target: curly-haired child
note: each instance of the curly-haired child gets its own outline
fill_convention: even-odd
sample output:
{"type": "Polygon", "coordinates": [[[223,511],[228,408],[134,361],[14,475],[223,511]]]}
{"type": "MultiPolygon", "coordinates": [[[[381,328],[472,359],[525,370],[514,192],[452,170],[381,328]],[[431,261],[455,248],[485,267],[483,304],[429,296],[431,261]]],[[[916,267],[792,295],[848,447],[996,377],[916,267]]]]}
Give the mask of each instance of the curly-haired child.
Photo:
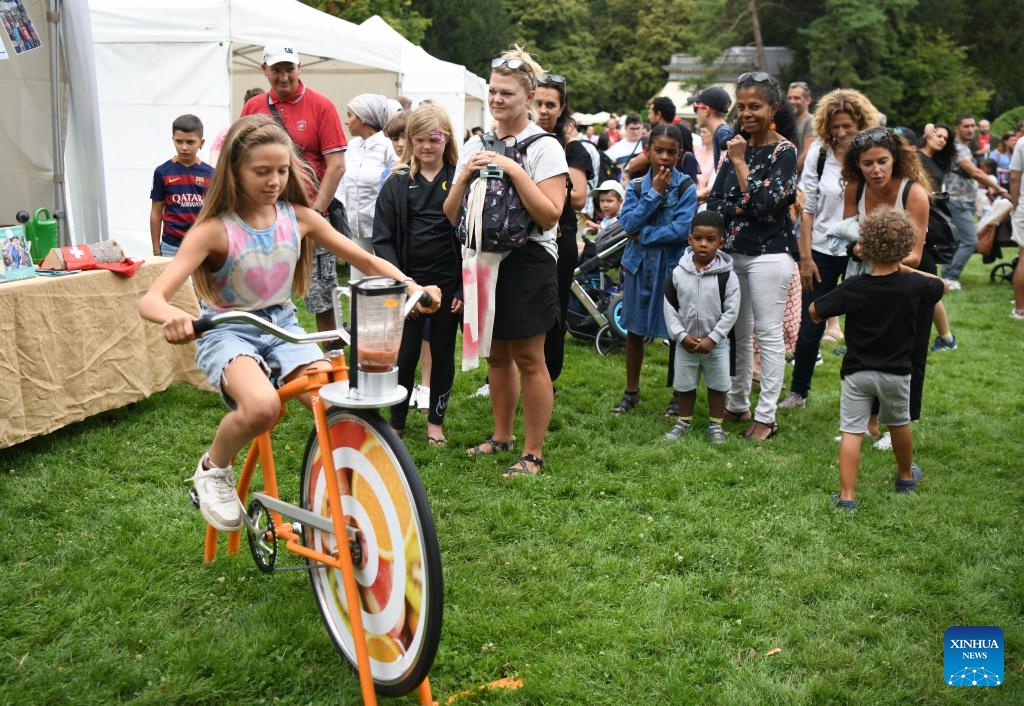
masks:
{"type": "Polygon", "coordinates": [[[918,307],[923,303],[937,303],[944,294],[947,285],[938,277],[912,269],[901,264],[916,242],[916,228],[904,213],[883,206],[860,220],[859,258],[873,263],[871,274],[851,276],[831,292],[810,305],[809,313],[817,324],[830,317],[845,314],[848,348],[841,369],[840,429],[842,433],[839,452],[840,491],[832,495],[834,506],[847,510],[856,509],[855,490],[862,438],[867,431],[873,400],[880,402],[879,421],[889,428],[898,469],[894,490],[900,493],[915,491],[922,476],[921,469],[914,464],[909,405],[912,348],[914,343],[918,307]]]}

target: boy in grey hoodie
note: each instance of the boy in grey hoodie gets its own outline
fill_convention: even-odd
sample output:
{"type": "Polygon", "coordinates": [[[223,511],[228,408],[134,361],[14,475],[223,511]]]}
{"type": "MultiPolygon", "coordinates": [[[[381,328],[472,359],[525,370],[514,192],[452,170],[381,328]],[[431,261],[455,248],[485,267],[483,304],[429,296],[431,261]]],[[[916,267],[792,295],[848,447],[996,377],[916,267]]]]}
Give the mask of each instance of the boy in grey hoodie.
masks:
{"type": "Polygon", "coordinates": [[[723,242],[725,224],[722,215],[713,211],[703,211],[693,216],[689,244],[665,288],[664,315],[669,335],[676,344],[673,388],[678,402],[679,418],[665,437],[669,441],[678,440],[692,429],[692,417],[699,377],[702,373],[708,390],[709,422],[706,433],[707,440],[716,444],[724,443],[726,438],[722,425],[725,408],[726,392],[730,386],[729,334],[736,321],[740,306],[740,288],[730,255],[718,251],[723,242]]]}

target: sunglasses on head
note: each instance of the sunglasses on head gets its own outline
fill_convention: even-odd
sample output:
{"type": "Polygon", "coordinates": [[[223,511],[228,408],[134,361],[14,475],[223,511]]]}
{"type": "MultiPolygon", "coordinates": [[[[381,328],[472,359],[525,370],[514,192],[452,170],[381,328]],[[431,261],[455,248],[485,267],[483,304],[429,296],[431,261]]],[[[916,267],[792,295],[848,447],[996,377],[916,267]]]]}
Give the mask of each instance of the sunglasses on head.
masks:
{"type": "Polygon", "coordinates": [[[491,60],[491,69],[496,69],[502,66],[506,66],[512,70],[522,69],[526,64],[523,60],[516,58],[508,58],[498,57],[491,60]]]}
{"type": "Polygon", "coordinates": [[[561,75],[548,73],[544,73],[541,78],[540,83],[541,85],[545,85],[549,84],[553,85],[566,86],[566,78],[561,75]]]}
{"type": "Polygon", "coordinates": [[[891,146],[895,144],[893,135],[888,129],[879,127],[870,129],[860,133],[852,139],[852,143],[855,148],[859,150],[863,150],[868,148],[873,145],[882,145],[891,146]]]}
{"type": "Polygon", "coordinates": [[[754,72],[746,72],[740,75],[737,80],[737,83],[751,82],[758,83],[767,83],[773,86],[777,86],[777,83],[773,76],[765,72],[759,71],[754,72]]]}

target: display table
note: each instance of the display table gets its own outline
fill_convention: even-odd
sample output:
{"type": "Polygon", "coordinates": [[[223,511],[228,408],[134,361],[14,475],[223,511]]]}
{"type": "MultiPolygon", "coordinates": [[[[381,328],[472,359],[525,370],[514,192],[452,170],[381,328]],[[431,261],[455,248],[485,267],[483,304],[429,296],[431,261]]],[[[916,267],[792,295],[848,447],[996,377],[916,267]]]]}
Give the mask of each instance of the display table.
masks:
{"type": "MultiPolygon", "coordinates": [[[[142,295],[171,260],[153,256],[129,279],[107,271],[91,271],[57,277],[43,277],[0,284],[0,449],[52,431],[95,414],[136,402],[181,380],[202,387],[207,383],[194,366],[194,344],[173,346],[164,341],[160,326],[142,320],[136,307],[142,295]]],[[[199,305],[192,287],[187,285],[173,299],[173,304],[197,314],[199,305]]]]}

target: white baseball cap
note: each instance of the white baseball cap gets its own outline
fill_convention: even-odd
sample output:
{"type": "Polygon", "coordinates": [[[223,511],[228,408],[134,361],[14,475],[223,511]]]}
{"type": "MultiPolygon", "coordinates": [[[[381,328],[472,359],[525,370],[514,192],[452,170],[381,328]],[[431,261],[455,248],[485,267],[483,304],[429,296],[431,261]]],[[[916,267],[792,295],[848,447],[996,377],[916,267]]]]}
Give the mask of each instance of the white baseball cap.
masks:
{"type": "Polygon", "coordinates": [[[624,199],[624,190],[621,184],[613,180],[606,180],[600,184],[597,188],[594,189],[594,192],[613,191],[619,195],[620,199],[624,199]]]}
{"type": "Polygon", "coordinates": [[[279,63],[286,62],[297,65],[301,64],[298,52],[296,49],[284,42],[271,42],[265,46],[263,54],[263,65],[272,66],[279,63]]]}

